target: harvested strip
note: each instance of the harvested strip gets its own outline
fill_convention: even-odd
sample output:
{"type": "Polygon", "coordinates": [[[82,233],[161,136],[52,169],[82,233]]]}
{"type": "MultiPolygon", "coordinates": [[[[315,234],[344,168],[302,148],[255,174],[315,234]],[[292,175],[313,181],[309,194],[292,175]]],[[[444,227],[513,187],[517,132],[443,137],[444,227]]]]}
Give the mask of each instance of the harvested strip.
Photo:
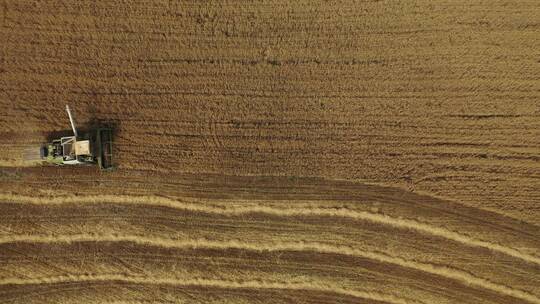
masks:
{"type": "MultiPolygon", "coordinates": [[[[250,243],[297,242],[319,242],[336,246],[349,246],[366,251],[378,252],[428,264],[442,265],[467,272],[477,277],[486,278],[493,282],[519,289],[540,297],[537,285],[540,279],[537,266],[482,248],[472,247],[437,237],[419,234],[412,230],[406,230],[343,218],[321,217],[280,217],[263,214],[253,214],[238,216],[223,216],[155,206],[138,205],[102,204],[37,205],[5,203],[0,207],[4,212],[0,225],[1,235],[33,235],[126,234],[171,239],[205,239],[218,241],[239,240],[250,243]]],[[[286,256],[305,256],[291,268],[291,274],[317,269],[327,262],[350,261],[343,266],[347,271],[358,272],[358,277],[350,276],[350,284],[358,284],[357,278],[363,277],[361,281],[372,286],[374,282],[386,282],[384,286],[392,286],[403,296],[441,303],[438,299],[442,297],[449,299],[447,303],[465,303],[472,297],[482,299],[487,303],[515,303],[516,299],[501,296],[497,293],[472,286],[466,286],[459,282],[423,272],[362,258],[332,254],[320,254],[313,252],[250,252],[245,250],[179,249],[154,248],[125,242],[115,243],[82,242],[70,244],[56,243],[48,244],[14,243],[0,246],[0,259],[8,262],[10,269],[19,274],[33,273],[54,276],[69,273],[87,273],[99,268],[86,267],[85,272],[78,272],[77,257],[66,265],[59,261],[49,272],[36,259],[42,252],[48,256],[39,260],[47,263],[60,256],[67,256],[69,248],[79,248],[80,253],[74,253],[83,263],[97,257],[107,260],[110,255],[122,254],[131,260],[130,252],[140,252],[145,267],[155,259],[160,261],[170,255],[175,257],[170,267],[185,259],[178,254],[188,252],[215,252],[214,258],[208,259],[208,263],[198,263],[199,268],[193,268],[195,275],[207,276],[199,270],[215,271],[207,265],[225,259],[235,252],[262,257],[254,264],[268,265],[286,256]],[[127,248],[120,252],[103,252],[107,248],[127,248]],[[13,266],[16,261],[24,265],[24,270],[13,266]],[[83,251],[96,254],[81,256],[83,251]],[[377,278],[365,272],[371,271],[377,278]]],[[[325,271],[313,275],[334,276],[341,285],[339,277],[347,274],[339,269],[327,267],[325,271]]],[[[167,269],[163,267],[163,275],[169,275],[167,269]]],[[[134,266],[128,262],[127,270],[134,266]]],[[[258,279],[247,275],[246,279],[258,279]]],[[[154,269],[148,267],[149,275],[154,269]]]]}
{"type": "MultiPolygon", "coordinates": [[[[301,280],[315,280],[337,285],[349,289],[357,289],[392,294],[399,290],[399,297],[417,299],[430,303],[463,303],[475,297],[477,304],[514,304],[518,299],[474,286],[465,286],[461,282],[416,270],[388,264],[360,257],[309,251],[257,251],[237,249],[177,248],[167,248],[136,244],[129,242],[78,242],[74,243],[13,243],[0,246],[0,263],[4,272],[0,277],[9,278],[32,278],[46,276],[54,277],[69,274],[73,275],[93,273],[168,278],[202,277],[240,281],[253,280],[267,280],[285,282],[301,280]],[[386,282],[385,286],[379,283],[386,282]]],[[[288,293],[292,297],[282,303],[291,303],[293,299],[302,299],[310,303],[358,303],[358,299],[322,293],[301,291],[288,293]],[[318,294],[329,302],[313,299],[312,294],[318,294]],[[310,300],[303,298],[309,295],[310,300]]],[[[217,297],[226,293],[229,295],[247,292],[236,290],[223,290],[192,287],[187,289],[201,291],[206,299],[208,293],[214,293],[217,297]]],[[[272,298],[283,291],[257,291],[264,298],[272,298]]],[[[50,289],[75,285],[93,286],[94,284],[54,284],[50,289]]],[[[34,288],[49,290],[48,286],[28,285],[29,289],[34,288]]],[[[9,285],[0,286],[0,299],[3,290],[10,291],[9,285]]],[[[183,288],[162,286],[172,291],[183,288]]],[[[217,303],[236,303],[241,301],[222,301],[217,303]]],[[[509,282],[498,280],[505,284],[518,288],[509,282]]],[[[24,285],[16,286],[16,290],[24,290],[24,285]]],[[[133,299],[129,293],[122,299],[133,299]]],[[[159,293],[147,299],[160,298],[159,293]]],[[[258,302],[253,298],[246,303],[258,302]]],[[[107,283],[95,283],[103,286],[107,283]]]]}
{"type": "Polygon", "coordinates": [[[57,197],[51,198],[20,196],[4,194],[0,194],[0,200],[21,203],[29,203],[41,205],[80,203],[99,203],[108,202],[120,204],[142,204],[167,207],[191,211],[229,215],[237,215],[251,213],[263,213],[280,216],[335,216],[369,221],[404,229],[411,229],[423,233],[441,237],[468,245],[486,248],[495,251],[532,263],[540,265],[540,258],[520,251],[520,250],[495,243],[476,239],[447,229],[426,224],[415,220],[394,218],[386,215],[340,208],[327,209],[323,208],[278,208],[266,206],[232,206],[228,205],[212,206],[155,196],[119,196],[107,195],[76,197],[57,197]]]}
{"type": "MultiPolygon", "coordinates": [[[[53,243],[92,242],[131,242],[142,245],[148,245],[169,248],[182,248],[235,249],[262,251],[311,251],[315,252],[339,254],[362,257],[375,260],[383,263],[387,263],[418,270],[456,280],[469,285],[473,285],[527,301],[533,303],[540,303],[540,299],[527,292],[507,286],[495,283],[485,279],[477,277],[468,273],[443,266],[439,266],[408,260],[379,253],[364,251],[347,246],[333,246],[325,244],[312,242],[285,242],[261,243],[256,244],[244,242],[240,240],[220,241],[215,241],[203,239],[191,240],[180,240],[160,238],[153,238],[135,235],[97,235],[86,234],[82,235],[62,236],[29,236],[21,235],[5,237],[0,240],[0,244],[5,243],[23,242],[30,243],[53,243]]],[[[14,284],[7,280],[1,280],[0,284],[14,284]]]]}
{"type": "Polygon", "coordinates": [[[199,286],[232,289],[272,289],[320,291],[340,294],[360,298],[386,302],[396,304],[412,304],[423,303],[419,301],[399,298],[391,295],[346,289],[335,285],[321,282],[282,282],[260,281],[231,281],[199,278],[183,279],[171,279],[140,277],[135,277],[115,274],[101,275],[69,275],[53,277],[48,277],[28,279],[8,279],[2,280],[0,284],[26,285],[33,284],[50,284],[70,282],[118,281],[123,282],[141,284],[154,284],[180,286],[199,286]]]}

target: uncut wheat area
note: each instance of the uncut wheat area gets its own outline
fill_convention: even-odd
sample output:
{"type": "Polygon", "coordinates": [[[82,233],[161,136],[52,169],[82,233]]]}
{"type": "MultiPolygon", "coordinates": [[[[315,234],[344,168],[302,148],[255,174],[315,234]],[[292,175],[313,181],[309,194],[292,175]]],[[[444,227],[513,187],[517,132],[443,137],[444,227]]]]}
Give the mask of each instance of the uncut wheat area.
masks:
{"type": "Polygon", "coordinates": [[[0,9],[0,304],[143,303],[336,303],[448,304],[453,303],[540,303],[540,3],[536,1],[425,0],[399,1],[314,0],[218,1],[73,1],[1,0],[0,9]],[[102,124],[113,128],[113,170],[102,170],[96,165],[50,165],[40,159],[39,146],[72,129],[64,106],[68,105],[79,134],[102,124]]]}

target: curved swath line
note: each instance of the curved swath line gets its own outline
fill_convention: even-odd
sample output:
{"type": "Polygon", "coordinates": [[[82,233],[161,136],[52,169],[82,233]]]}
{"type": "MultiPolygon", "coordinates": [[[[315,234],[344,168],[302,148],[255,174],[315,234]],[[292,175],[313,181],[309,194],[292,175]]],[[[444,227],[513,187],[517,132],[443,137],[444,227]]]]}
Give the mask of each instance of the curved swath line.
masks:
{"type": "Polygon", "coordinates": [[[419,232],[444,238],[470,246],[486,248],[498,252],[532,263],[540,265],[540,258],[523,252],[517,249],[478,239],[452,231],[448,229],[434,226],[410,219],[404,219],[394,218],[387,215],[377,214],[364,211],[358,211],[345,208],[334,208],[330,209],[314,207],[310,208],[297,208],[258,206],[229,206],[225,205],[221,207],[204,205],[199,203],[193,203],[154,196],[116,196],[110,195],[75,197],[61,197],[53,198],[31,197],[0,194],[0,200],[41,205],[77,203],[101,203],[106,202],[131,205],[144,205],[161,206],[190,211],[226,215],[238,215],[252,213],[261,213],[279,216],[331,216],[349,218],[357,220],[364,220],[397,228],[414,230],[419,232]]]}
{"type": "MultiPolygon", "coordinates": [[[[481,278],[466,272],[443,266],[438,266],[414,261],[375,252],[364,251],[348,246],[336,246],[314,242],[283,242],[261,243],[251,243],[239,240],[217,241],[204,239],[180,240],[132,235],[119,235],[115,234],[105,235],[80,234],[69,236],[35,236],[19,235],[0,238],[0,244],[20,242],[31,243],[62,243],[85,242],[130,242],[140,245],[182,249],[231,249],[248,250],[260,252],[269,251],[309,251],[319,253],[331,253],[366,258],[407,268],[418,270],[459,281],[467,285],[472,285],[533,303],[540,303],[540,299],[530,293],[481,278]]],[[[4,280],[0,280],[0,284],[9,284],[4,280]]]]}
{"type": "Polygon", "coordinates": [[[25,279],[3,279],[0,284],[6,285],[10,284],[17,285],[44,284],[52,284],[74,282],[94,282],[113,281],[138,284],[159,285],[186,286],[196,286],[229,289],[271,289],[294,290],[304,290],[333,293],[346,296],[351,296],[356,298],[367,299],[395,304],[422,304],[423,302],[407,299],[399,298],[395,296],[386,294],[372,292],[353,290],[340,287],[334,284],[319,282],[278,282],[257,280],[247,281],[242,281],[222,280],[198,278],[180,279],[168,279],[149,277],[138,277],[115,274],[87,274],[83,275],[71,275],[25,279]]]}

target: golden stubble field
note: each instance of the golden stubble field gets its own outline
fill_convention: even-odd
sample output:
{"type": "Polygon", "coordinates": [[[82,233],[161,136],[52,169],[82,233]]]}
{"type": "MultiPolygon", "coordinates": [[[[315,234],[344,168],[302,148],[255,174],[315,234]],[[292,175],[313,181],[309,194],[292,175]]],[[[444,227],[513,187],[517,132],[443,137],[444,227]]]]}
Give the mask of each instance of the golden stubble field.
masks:
{"type": "Polygon", "coordinates": [[[188,1],[0,1],[0,303],[540,303],[540,96],[539,33],[540,3],[533,1],[188,1]],[[49,133],[70,129],[64,106],[69,104],[81,129],[99,121],[117,125],[115,148],[117,171],[104,173],[92,168],[36,167],[22,161],[24,151],[43,142],[49,133]]]}

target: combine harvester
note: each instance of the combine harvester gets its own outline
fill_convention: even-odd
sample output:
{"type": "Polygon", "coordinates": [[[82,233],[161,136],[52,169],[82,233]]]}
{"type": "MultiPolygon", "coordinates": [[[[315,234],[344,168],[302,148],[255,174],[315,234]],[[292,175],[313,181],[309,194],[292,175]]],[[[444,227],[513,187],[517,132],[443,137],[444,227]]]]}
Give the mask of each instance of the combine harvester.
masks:
{"type": "Polygon", "coordinates": [[[50,143],[42,145],[40,149],[40,160],[50,164],[61,165],[97,165],[102,169],[109,169],[113,168],[113,161],[112,140],[113,134],[112,129],[100,127],[94,130],[89,131],[79,135],[76,129],[73,117],[68,105],[65,106],[69,117],[73,132],[73,136],[68,136],[53,140],[50,143]]]}

